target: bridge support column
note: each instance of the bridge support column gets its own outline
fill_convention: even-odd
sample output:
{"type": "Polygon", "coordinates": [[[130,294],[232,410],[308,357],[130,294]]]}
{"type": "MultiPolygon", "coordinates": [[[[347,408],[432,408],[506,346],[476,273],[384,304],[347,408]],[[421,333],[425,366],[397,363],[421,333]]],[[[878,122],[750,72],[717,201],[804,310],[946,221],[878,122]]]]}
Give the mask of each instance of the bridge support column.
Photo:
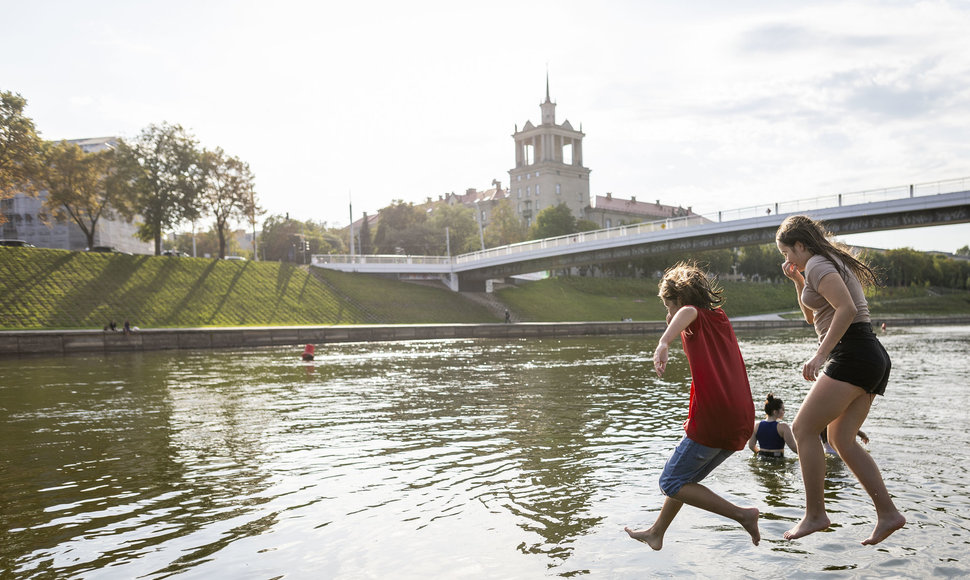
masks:
{"type": "Polygon", "coordinates": [[[469,279],[464,277],[459,274],[457,277],[458,279],[458,286],[457,290],[461,292],[486,292],[486,280],[482,279],[469,279]]]}
{"type": "Polygon", "coordinates": [[[444,277],[444,280],[451,291],[458,292],[459,290],[459,275],[455,273],[451,273],[444,277]]]}

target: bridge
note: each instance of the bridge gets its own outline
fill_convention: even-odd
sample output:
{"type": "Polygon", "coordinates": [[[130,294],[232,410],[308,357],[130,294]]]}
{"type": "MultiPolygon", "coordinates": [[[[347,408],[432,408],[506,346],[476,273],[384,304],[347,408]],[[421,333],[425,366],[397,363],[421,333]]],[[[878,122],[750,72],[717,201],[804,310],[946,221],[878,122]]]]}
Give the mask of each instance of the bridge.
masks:
{"type": "Polygon", "coordinates": [[[403,278],[434,278],[443,280],[455,291],[484,291],[487,280],[534,272],[628,260],[665,253],[699,251],[772,243],[778,226],[788,215],[805,214],[823,221],[832,232],[839,235],[964,223],[970,222],[970,178],[957,179],[753,206],[708,215],[666,219],[513,244],[455,256],[353,255],[313,255],[311,265],[340,271],[380,274],[396,274],[403,278]]]}

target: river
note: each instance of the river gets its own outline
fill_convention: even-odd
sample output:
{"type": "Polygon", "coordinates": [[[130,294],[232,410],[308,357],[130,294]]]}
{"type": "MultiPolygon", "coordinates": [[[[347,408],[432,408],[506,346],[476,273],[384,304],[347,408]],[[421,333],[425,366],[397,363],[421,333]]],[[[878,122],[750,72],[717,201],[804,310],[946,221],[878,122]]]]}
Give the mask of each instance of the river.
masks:
{"type": "MultiPolygon", "coordinates": [[[[302,348],[129,353],[0,359],[0,578],[539,578],[748,577],[917,578],[970,576],[970,502],[966,489],[970,459],[967,382],[970,371],[970,326],[891,328],[881,337],[895,364],[886,397],[877,398],[864,429],[871,439],[869,446],[908,525],[878,546],[861,546],[875,522],[871,502],[840,460],[828,458],[827,500],[833,527],[793,542],[781,537],[800,517],[804,505],[797,456],[778,463],[759,462],[746,450],[731,457],[704,482],[731,501],[762,510],[760,546],[733,522],[685,505],[658,552],[628,538],[622,527],[652,524],[663,499],[656,484],[661,468],[683,433],[689,387],[687,361],[677,347],[664,380],[654,376],[650,362],[656,337],[633,336],[544,339],[427,341],[320,345],[314,362],[299,361],[302,348]]],[[[814,347],[810,329],[738,334],[758,409],[769,391],[785,400],[790,422],[809,386],[797,372],[814,347]]]]}

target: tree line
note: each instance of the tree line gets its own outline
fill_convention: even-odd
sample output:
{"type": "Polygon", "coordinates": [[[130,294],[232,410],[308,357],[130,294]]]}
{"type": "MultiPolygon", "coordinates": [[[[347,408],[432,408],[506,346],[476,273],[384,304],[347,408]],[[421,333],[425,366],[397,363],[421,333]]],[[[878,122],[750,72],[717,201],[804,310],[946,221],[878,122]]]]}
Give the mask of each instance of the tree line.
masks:
{"type": "MultiPolygon", "coordinates": [[[[220,257],[224,257],[230,225],[236,221],[254,222],[262,210],[258,207],[253,175],[247,163],[219,149],[203,149],[192,135],[179,125],[166,123],[149,125],[131,140],[119,139],[117,143],[98,151],[86,152],[78,144],[65,141],[45,141],[39,137],[32,119],[25,115],[26,98],[8,91],[0,91],[0,201],[21,193],[35,196],[41,189],[48,192],[40,219],[47,224],[70,221],[78,226],[92,247],[101,220],[123,219],[130,222],[138,216],[137,237],[143,241],[153,241],[155,255],[161,254],[163,234],[182,223],[211,217],[220,257]]],[[[7,220],[0,203],[0,225],[7,220]]]]}
{"type": "MultiPolygon", "coordinates": [[[[782,259],[774,243],[729,249],[652,256],[630,261],[601,265],[597,269],[607,275],[624,277],[656,277],[672,264],[681,260],[694,259],[711,273],[721,276],[755,281],[789,283],[781,271],[782,259]]],[[[853,251],[873,268],[882,285],[891,287],[930,286],[970,290],[970,258],[970,246],[964,246],[956,251],[957,258],[942,254],[921,252],[908,248],[881,250],[863,248],[853,251]]]]}

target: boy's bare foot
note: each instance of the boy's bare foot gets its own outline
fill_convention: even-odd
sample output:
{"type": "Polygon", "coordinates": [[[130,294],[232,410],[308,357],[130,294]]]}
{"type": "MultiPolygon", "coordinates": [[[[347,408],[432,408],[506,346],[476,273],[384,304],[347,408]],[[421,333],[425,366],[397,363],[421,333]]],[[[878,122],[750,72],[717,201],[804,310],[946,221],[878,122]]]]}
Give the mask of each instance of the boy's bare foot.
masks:
{"type": "Polygon", "coordinates": [[[657,537],[653,535],[651,529],[641,530],[633,530],[628,527],[624,527],[625,530],[631,538],[647,544],[654,550],[662,550],[663,536],[657,537]]]}
{"type": "Polygon", "coordinates": [[[760,541],[759,519],[760,515],[760,511],[756,508],[747,508],[743,510],[745,514],[739,522],[751,536],[753,544],[757,546],[760,541]]]}
{"type": "Polygon", "coordinates": [[[894,516],[884,521],[882,519],[878,520],[876,525],[870,537],[861,542],[864,545],[873,545],[878,543],[885,539],[895,531],[903,527],[906,522],[905,518],[901,513],[897,512],[894,516]]]}
{"type": "Polygon", "coordinates": [[[827,528],[832,524],[826,514],[819,518],[808,519],[806,515],[796,526],[784,533],[785,539],[791,540],[796,539],[827,528]]]}

